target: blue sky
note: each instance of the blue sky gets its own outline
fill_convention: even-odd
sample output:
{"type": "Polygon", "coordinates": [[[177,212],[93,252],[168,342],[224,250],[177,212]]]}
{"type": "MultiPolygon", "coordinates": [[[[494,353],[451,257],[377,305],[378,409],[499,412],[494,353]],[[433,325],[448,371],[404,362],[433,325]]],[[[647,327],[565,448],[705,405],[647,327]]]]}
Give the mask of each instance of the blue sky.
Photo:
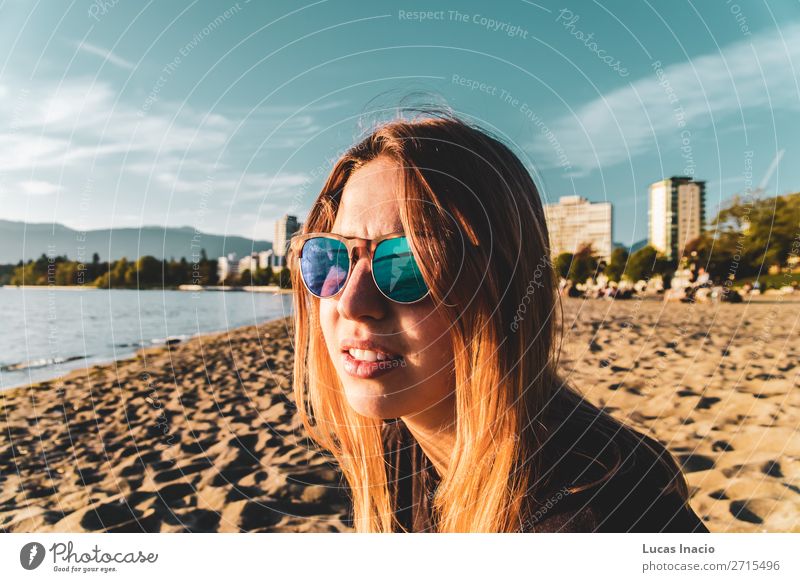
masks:
{"type": "Polygon", "coordinates": [[[0,11],[0,218],[33,222],[58,222],[80,229],[146,225],[195,226],[205,231],[271,239],[273,219],[287,211],[304,216],[334,158],[374,122],[392,115],[401,104],[440,104],[492,130],[514,148],[532,170],[545,202],[573,193],[614,204],[614,240],[627,244],[647,237],[647,185],[664,176],[690,174],[707,181],[707,214],[713,215],[720,202],[767,177],[766,194],[800,191],[800,114],[800,4],[746,1],[594,2],[341,2],[136,2],[117,0],[29,2],[5,0],[0,11]],[[776,172],[768,171],[779,151],[784,153],[776,172]],[[416,11],[435,11],[420,21],[416,11]]]}

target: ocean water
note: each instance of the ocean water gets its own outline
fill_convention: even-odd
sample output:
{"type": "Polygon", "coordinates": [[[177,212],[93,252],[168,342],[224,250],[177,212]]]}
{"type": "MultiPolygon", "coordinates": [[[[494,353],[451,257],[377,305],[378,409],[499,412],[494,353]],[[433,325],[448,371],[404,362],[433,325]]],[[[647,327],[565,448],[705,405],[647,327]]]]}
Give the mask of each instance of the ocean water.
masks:
{"type": "Polygon", "coordinates": [[[78,368],[131,356],[138,348],[163,344],[169,341],[183,341],[195,335],[254,324],[290,315],[292,307],[291,295],[283,294],[236,292],[193,292],[155,290],[141,291],[133,290],[55,289],[43,288],[0,288],[0,390],[54,378],[78,368]]]}

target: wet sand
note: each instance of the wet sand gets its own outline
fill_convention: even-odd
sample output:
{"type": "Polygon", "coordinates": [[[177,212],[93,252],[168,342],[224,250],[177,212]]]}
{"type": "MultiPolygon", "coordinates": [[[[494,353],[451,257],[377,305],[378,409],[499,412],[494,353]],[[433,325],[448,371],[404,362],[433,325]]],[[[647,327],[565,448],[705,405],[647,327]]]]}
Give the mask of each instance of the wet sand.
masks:
{"type": "MultiPolygon", "coordinates": [[[[61,379],[0,393],[0,411],[5,429],[0,441],[0,530],[17,532],[148,531],[347,531],[348,501],[335,464],[308,441],[294,412],[291,393],[292,347],[286,319],[192,339],[188,342],[142,352],[135,358],[75,372],[61,379]]],[[[691,504],[712,531],[800,531],[800,302],[773,299],[745,305],[668,304],[652,301],[564,300],[565,339],[561,362],[564,375],[595,403],[663,442],[683,464],[692,494],[691,504]]]]}

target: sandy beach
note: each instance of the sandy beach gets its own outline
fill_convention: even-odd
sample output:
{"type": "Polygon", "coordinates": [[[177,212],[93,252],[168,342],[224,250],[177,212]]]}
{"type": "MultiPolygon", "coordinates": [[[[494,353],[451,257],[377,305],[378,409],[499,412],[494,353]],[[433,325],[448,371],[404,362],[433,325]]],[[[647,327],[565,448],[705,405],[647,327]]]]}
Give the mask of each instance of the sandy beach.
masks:
{"type": "Polygon", "coordinates": [[[136,358],[75,372],[63,379],[1,393],[6,430],[0,442],[0,522],[4,531],[43,531],[66,532],[94,531],[217,532],[260,531],[343,531],[348,508],[336,468],[306,440],[290,398],[292,350],[284,319],[273,322],[195,338],[189,342],[143,351],[136,358]]]}
{"type": "MultiPolygon", "coordinates": [[[[0,529],[15,532],[159,531],[235,532],[240,531],[347,531],[348,500],[334,463],[308,441],[294,412],[291,393],[292,344],[285,319],[140,352],[135,358],[75,372],[61,379],[0,392],[4,429],[0,444],[0,529]]],[[[561,364],[565,377],[595,403],[663,442],[685,467],[694,509],[713,532],[800,531],[800,302],[772,296],[745,305],[667,304],[650,300],[615,301],[564,299],[565,333],[561,364]]]]}

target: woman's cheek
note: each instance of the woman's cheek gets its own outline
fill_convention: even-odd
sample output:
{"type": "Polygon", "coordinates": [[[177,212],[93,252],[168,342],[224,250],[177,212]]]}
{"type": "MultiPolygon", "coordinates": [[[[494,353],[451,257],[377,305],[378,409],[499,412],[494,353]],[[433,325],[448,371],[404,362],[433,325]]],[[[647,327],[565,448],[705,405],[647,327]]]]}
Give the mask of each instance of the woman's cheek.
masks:
{"type": "Polygon", "coordinates": [[[451,339],[449,335],[449,324],[441,314],[428,309],[423,312],[414,314],[413,322],[406,320],[404,328],[412,331],[408,335],[408,344],[413,354],[409,364],[415,368],[415,375],[421,376],[420,380],[430,379],[441,374],[443,369],[449,368],[452,364],[453,356],[451,339]]]}

